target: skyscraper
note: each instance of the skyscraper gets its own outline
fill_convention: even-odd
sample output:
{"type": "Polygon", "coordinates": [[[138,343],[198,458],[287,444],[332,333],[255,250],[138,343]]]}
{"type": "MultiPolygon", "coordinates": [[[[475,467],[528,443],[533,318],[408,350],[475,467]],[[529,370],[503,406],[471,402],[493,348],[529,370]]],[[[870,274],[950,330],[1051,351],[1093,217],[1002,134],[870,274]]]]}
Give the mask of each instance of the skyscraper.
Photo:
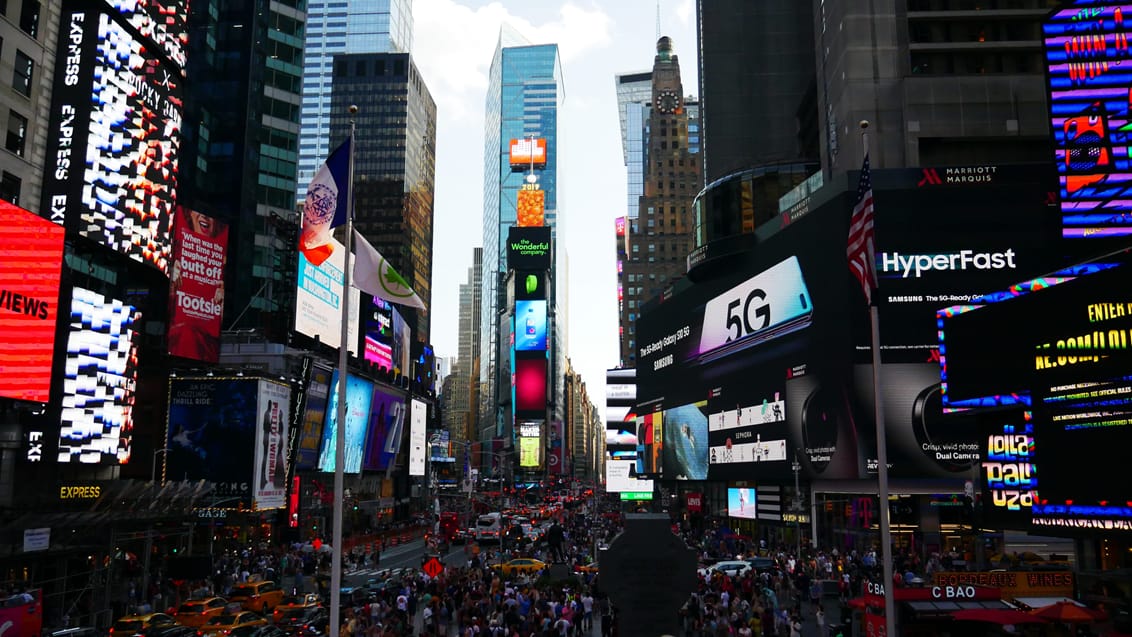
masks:
{"type": "MultiPolygon", "coordinates": [[[[517,225],[517,194],[524,181],[524,173],[511,171],[509,156],[510,140],[532,136],[546,140],[546,165],[538,174],[538,181],[545,198],[545,222],[555,237],[557,222],[557,131],[558,111],[565,96],[557,44],[508,46],[516,38],[504,27],[490,67],[485,112],[482,305],[480,324],[481,387],[480,414],[481,440],[502,435],[504,419],[500,396],[502,380],[510,380],[509,363],[503,359],[500,335],[500,311],[505,308],[506,295],[501,282],[508,269],[506,258],[507,228],[517,225]]],[[[554,298],[552,284],[548,298],[553,306],[554,298]]],[[[558,357],[551,355],[552,365],[558,357]]]]}
{"type": "Polygon", "coordinates": [[[450,395],[445,396],[447,409],[445,413],[446,423],[454,441],[476,440],[474,424],[477,413],[477,404],[479,377],[479,352],[480,340],[478,335],[482,269],[482,248],[476,246],[473,250],[473,264],[468,268],[466,282],[459,285],[458,323],[458,353],[450,380],[446,387],[450,395]]]}
{"type": "MultiPolygon", "coordinates": [[[[617,228],[620,245],[618,281],[621,297],[619,312],[620,334],[620,361],[623,366],[634,367],[636,358],[635,324],[642,302],[658,295],[663,289],[684,275],[687,255],[692,250],[692,201],[703,185],[698,150],[698,122],[691,116],[698,113],[698,104],[689,104],[684,95],[678,60],[668,36],[658,40],[651,80],[650,106],[642,135],[643,161],[643,191],[637,202],[637,214],[625,220],[624,229],[617,228]]],[[[630,113],[636,110],[630,103],[630,113]]]]}
{"type": "Polygon", "coordinates": [[[619,117],[624,160],[627,171],[628,192],[626,214],[627,218],[636,218],[639,208],[639,197],[643,195],[645,127],[652,98],[652,75],[650,71],[615,75],[615,88],[618,104],[619,117]]]}
{"type": "MultiPolygon", "coordinates": [[[[356,146],[354,168],[355,227],[393,265],[430,309],[431,298],[435,177],[436,104],[409,53],[336,54],[330,117],[331,139],[341,140],[348,136],[351,117],[356,120],[356,146]],[[350,116],[349,105],[359,105],[359,113],[350,116]]],[[[428,343],[430,335],[429,311],[400,306],[398,310],[411,326],[414,340],[428,343]]]]}
{"type": "Polygon", "coordinates": [[[411,49],[413,27],[412,0],[308,0],[307,8],[305,47],[303,59],[301,121],[303,134],[300,143],[299,184],[297,195],[300,200],[305,198],[306,187],[315,172],[335,145],[330,135],[331,117],[331,88],[333,81],[332,61],[336,54],[377,53],[408,53],[411,49]]]}

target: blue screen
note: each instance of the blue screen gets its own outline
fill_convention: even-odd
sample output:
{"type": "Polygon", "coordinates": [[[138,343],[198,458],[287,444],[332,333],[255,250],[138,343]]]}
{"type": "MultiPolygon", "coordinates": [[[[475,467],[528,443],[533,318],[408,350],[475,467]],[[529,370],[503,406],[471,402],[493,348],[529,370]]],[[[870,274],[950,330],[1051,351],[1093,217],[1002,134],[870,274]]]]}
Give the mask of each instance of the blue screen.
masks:
{"type": "MultiPolygon", "coordinates": [[[[368,423],[373,392],[373,383],[353,375],[347,375],[347,410],[345,426],[345,458],[344,471],[350,473],[360,473],[365,439],[368,423]]],[[[336,438],[338,427],[338,372],[336,369],[333,374],[320,454],[318,469],[324,472],[334,472],[336,468],[335,460],[336,438]]]]}
{"type": "Polygon", "coordinates": [[[526,301],[518,299],[515,303],[515,351],[542,351],[547,349],[547,302],[543,300],[526,301]]]}

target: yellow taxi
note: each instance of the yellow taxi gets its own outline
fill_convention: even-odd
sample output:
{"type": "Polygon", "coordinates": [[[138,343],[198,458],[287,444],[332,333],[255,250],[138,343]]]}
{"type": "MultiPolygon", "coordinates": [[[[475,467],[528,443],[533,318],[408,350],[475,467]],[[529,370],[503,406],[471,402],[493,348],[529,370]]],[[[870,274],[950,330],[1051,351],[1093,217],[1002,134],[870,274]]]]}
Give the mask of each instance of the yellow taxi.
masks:
{"type": "Polygon", "coordinates": [[[517,558],[495,567],[504,576],[509,576],[522,573],[525,574],[533,574],[538,572],[545,568],[547,564],[537,559],[531,558],[517,558]]]}
{"type": "Polygon", "coordinates": [[[237,585],[233,588],[228,598],[230,603],[239,604],[244,610],[260,612],[266,615],[283,601],[284,593],[281,587],[273,581],[255,581],[237,585]]]}
{"type": "Polygon", "coordinates": [[[217,597],[191,600],[182,604],[174,615],[176,622],[186,626],[195,627],[200,627],[212,618],[223,613],[227,605],[227,600],[217,597]]]}
{"type": "Polygon", "coordinates": [[[300,595],[289,595],[284,597],[281,603],[275,607],[273,615],[273,621],[278,622],[285,612],[300,609],[317,607],[321,606],[322,600],[321,596],[315,593],[307,593],[300,595]]]}
{"type": "Polygon", "coordinates": [[[150,628],[170,626],[178,623],[174,617],[164,613],[149,613],[126,616],[118,619],[110,629],[110,634],[114,637],[131,637],[142,634],[146,630],[150,628]]]}
{"type": "Polygon", "coordinates": [[[230,634],[233,629],[248,626],[258,626],[268,624],[267,620],[262,616],[249,611],[227,612],[213,617],[197,630],[197,635],[201,637],[220,637],[230,634]]]}

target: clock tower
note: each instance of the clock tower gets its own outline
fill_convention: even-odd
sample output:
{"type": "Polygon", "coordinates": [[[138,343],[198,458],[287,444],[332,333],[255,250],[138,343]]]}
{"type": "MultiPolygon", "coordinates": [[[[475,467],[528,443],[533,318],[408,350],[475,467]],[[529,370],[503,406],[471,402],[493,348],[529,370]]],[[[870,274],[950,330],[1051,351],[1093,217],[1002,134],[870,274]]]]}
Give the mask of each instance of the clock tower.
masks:
{"type": "Polygon", "coordinates": [[[687,272],[686,259],[694,244],[693,201],[703,186],[699,148],[698,103],[684,95],[678,58],[673,52],[673,42],[668,36],[658,39],[651,77],[652,86],[643,128],[642,189],[637,215],[626,220],[619,243],[619,291],[621,364],[626,367],[635,366],[637,344],[635,326],[642,304],[658,296],[687,272]]]}

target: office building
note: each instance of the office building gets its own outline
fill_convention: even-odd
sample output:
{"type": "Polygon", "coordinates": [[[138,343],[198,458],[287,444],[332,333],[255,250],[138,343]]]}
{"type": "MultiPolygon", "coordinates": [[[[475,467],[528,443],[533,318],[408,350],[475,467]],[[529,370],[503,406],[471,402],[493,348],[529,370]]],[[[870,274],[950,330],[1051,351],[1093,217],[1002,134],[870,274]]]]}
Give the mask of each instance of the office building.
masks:
{"type": "MultiPolygon", "coordinates": [[[[330,132],[332,139],[341,140],[348,136],[351,118],[356,122],[356,146],[354,168],[355,227],[405,279],[426,305],[431,308],[436,129],[436,104],[409,53],[378,53],[374,54],[344,54],[335,56],[333,93],[331,103],[330,132]],[[359,105],[358,113],[352,116],[348,111],[350,105],[359,105]]],[[[400,306],[398,310],[412,328],[414,341],[428,343],[430,334],[429,311],[400,306]]]]}
{"type": "Polygon", "coordinates": [[[413,27],[412,0],[308,0],[307,6],[305,46],[302,64],[302,88],[300,153],[298,199],[303,200],[310,180],[328,154],[336,145],[330,135],[333,75],[332,62],[335,55],[367,53],[406,53],[411,51],[413,27]]]}
{"type": "Polygon", "coordinates": [[[619,118],[624,161],[627,172],[627,198],[626,217],[636,218],[639,208],[639,199],[644,193],[644,160],[645,126],[652,98],[652,72],[618,74],[615,78],[615,88],[618,104],[619,118]]]}

